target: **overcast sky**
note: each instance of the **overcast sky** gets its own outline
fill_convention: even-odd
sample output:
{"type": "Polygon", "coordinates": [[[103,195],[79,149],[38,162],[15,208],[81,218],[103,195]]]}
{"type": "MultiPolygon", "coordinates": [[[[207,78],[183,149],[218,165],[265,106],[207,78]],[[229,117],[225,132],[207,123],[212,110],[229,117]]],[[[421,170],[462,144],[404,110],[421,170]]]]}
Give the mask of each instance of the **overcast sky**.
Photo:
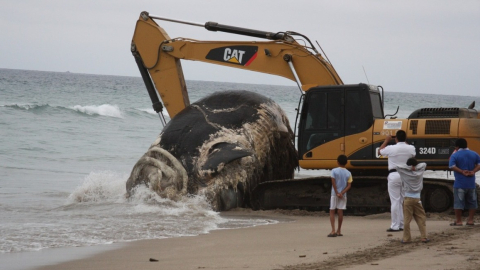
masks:
{"type": "MultiPolygon", "coordinates": [[[[141,11],[147,11],[155,15],[201,23],[213,21],[223,24],[272,32],[283,31],[297,31],[319,42],[344,82],[349,83],[367,82],[383,86],[386,91],[480,96],[480,0],[362,1],[243,0],[239,1],[215,0],[67,0],[3,0],[0,10],[0,68],[21,69],[129,76],[141,76],[130,52],[130,45],[136,21],[141,11]]],[[[292,81],[279,77],[191,61],[182,61],[186,80],[224,81],[263,84],[296,85],[292,81]]],[[[205,30],[204,28],[159,21],[170,37],[185,37],[203,40],[252,40],[253,38],[205,30]]]]}

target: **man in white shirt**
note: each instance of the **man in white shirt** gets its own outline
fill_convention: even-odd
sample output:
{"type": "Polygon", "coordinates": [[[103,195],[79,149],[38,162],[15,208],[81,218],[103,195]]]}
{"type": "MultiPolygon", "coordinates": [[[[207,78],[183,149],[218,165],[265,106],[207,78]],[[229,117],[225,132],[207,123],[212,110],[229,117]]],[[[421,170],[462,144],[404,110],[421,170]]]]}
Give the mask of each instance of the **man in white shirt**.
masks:
{"type": "Polygon", "coordinates": [[[396,166],[402,166],[406,163],[408,159],[414,157],[416,153],[415,147],[406,143],[406,132],[402,130],[397,130],[395,138],[396,145],[388,145],[392,138],[392,136],[388,135],[378,151],[380,155],[388,157],[388,167],[389,173],[388,178],[388,188],[391,204],[391,225],[387,232],[394,232],[403,231],[404,220],[403,215],[403,203],[404,195],[402,189],[402,182],[400,176],[396,170],[396,166]]]}

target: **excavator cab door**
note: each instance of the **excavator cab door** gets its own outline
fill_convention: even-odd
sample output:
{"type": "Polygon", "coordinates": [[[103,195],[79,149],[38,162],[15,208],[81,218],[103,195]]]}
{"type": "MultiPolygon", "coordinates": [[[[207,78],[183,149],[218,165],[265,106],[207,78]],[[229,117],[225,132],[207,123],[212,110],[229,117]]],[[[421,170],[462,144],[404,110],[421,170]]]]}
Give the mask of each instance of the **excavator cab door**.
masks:
{"type": "Polygon", "coordinates": [[[371,91],[364,84],[360,84],[359,87],[346,88],[345,97],[345,153],[351,161],[354,160],[371,160],[375,157],[373,145],[373,124],[375,118],[383,118],[383,114],[381,100],[378,92],[371,91]]]}
{"type": "Polygon", "coordinates": [[[337,89],[313,88],[307,92],[301,115],[299,138],[298,142],[299,146],[300,157],[307,153],[307,156],[312,157],[310,150],[319,146],[329,143],[329,150],[323,153],[321,159],[336,159],[338,155],[343,154],[344,134],[344,92],[337,89]]]}

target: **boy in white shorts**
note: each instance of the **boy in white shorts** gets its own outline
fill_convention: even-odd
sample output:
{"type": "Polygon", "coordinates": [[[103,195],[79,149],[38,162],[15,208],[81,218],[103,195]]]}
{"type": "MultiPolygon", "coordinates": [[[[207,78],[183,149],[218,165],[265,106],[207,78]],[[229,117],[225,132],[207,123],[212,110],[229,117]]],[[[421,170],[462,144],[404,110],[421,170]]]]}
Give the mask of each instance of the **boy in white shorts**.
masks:
{"type": "Polygon", "coordinates": [[[351,173],[344,167],[347,163],[347,157],[344,155],[339,155],[337,159],[337,163],[339,167],[333,169],[331,174],[332,182],[331,198],[330,207],[330,219],[332,230],[328,237],[332,237],[343,236],[341,232],[341,228],[343,220],[343,212],[346,208],[347,200],[347,191],[351,188],[351,184],[353,181],[351,173]],[[338,227],[335,231],[335,212],[337,209],[338,221],[338,227]]]}

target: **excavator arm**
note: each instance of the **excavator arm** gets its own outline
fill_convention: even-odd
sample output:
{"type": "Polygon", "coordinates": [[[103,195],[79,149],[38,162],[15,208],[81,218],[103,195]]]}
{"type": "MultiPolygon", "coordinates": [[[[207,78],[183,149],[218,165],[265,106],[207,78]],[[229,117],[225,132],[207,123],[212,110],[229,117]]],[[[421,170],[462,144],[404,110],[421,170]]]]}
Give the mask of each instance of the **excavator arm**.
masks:
{"type": "Polygon", "coordinates": [[[220,31],[263,38],[272,39],[271,41],[202,41],[185,38],[179,38],[171,39],[168,35],[153,19],[158,17],[151,16],[146,12],[142,12],[137,22],[131,48],[134,55],[156,111],[161,110],[161,104],[154,91],[158,92],[170,116],[173,117],[190,104],[180,60],[193,60],[281,76],[297,82],[300,88],[304,91],[319,85],[339,85],[344,84],[332,65],[321,56],[314,48],[299,44],[293,37],[292,32],[280,33],[273,33],[222,25],[208,21],[204,26],[207,30],[220,31]]]}

